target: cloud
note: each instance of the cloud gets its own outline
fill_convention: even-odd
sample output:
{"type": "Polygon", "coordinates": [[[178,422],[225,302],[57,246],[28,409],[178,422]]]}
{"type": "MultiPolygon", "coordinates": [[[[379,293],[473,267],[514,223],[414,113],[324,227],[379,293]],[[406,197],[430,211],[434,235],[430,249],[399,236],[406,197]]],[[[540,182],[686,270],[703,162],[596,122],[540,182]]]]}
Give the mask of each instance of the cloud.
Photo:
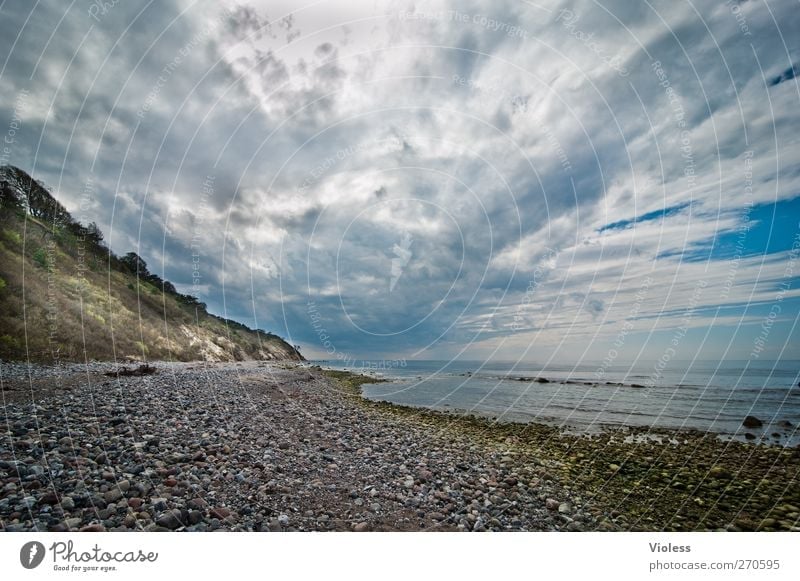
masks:
{"type": "MultiPolygon", "coordinates": [[[[284,334],[310,354],[330,356],[311,322],[309,303],[328,329],[337,354],[448,357],[461,351],[504,357],[603,357],[609,340],[626,320],[640,336],[636,346],[657,357],[691,306],[691,327],[721,330],[703,349],[713,357],[727,351],[747,357],[765,305],[795,300],[792,244],[755,243],[763,229],[745,232],[746,253],[735,253],[744,212],[779,207],[793,214],[800,189],[800,123],[793,37],[800,15],[786,6],[773,6],[771,15],[748,2],[732,8],[716,1],[656,6],[576,1],[550,7],[476,0],[467,2],[349,4],[335,1],[297,12],[290,2],[169,2],[143,8],[118,4],[92,19],[83,7],[3,7],[0,42],[8,59],[0,73],[0,130],[9,125],[20,92],[31,92],[10,160],[45,180],[72,210],[90,183],[93,200],[85,219],[99,222],[116,252],[139,251],[151,267],[185,288],[192,282],[192,253],[201,253],[202,283],[195,291],[216,311],[284,334]]],[[[785,308],[770,340],[775,352],[791,340],[791,310],[785,308]]],[[[793,242],[799,224],[775,219],[776,235],[793,242]]]]}

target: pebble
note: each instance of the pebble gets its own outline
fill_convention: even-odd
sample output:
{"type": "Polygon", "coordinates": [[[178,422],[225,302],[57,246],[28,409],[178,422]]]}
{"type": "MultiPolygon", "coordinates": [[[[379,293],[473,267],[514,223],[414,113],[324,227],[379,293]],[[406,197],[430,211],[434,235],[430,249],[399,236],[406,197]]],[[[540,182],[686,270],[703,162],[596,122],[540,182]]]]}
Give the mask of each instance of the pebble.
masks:
{"type": "Polygon", "coordinates": [[[181,510],[173,509],[160,515],[156,520],[156,525],[173,530],[183,526],[181,510]]]}

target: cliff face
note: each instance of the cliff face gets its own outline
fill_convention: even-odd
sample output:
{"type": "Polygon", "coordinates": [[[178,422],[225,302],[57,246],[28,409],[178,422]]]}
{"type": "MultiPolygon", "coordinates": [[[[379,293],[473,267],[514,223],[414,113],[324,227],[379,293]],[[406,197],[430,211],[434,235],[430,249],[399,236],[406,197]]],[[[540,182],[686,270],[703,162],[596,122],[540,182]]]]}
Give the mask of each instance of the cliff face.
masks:
{"type": "Polygon", "coordinates": [[[133,253],[118,258],[104,245],[101,231],[93,224],[78,224],[45,187],[23,171],[12,166],[2,166],[0,170],[0,360],[30,359],[39,361],[96,359],[103,360],[137,359],[190,361],[195,360],[227,361],[252,359],[275,360],[302,360],[300,353],[278,336],[210,314],[196,297],[179,293],[172,284],[149,272],[143,260],[133,253]]]}

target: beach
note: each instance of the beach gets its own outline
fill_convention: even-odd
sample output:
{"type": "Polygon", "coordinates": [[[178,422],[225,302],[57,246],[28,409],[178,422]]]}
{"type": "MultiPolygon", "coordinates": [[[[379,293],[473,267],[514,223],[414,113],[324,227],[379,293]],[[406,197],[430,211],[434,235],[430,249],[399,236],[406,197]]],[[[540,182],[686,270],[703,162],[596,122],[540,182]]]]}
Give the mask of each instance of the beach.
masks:
{"type": "Polygon", "coordinates": [[[619,427],[592,434],[571,434],[555,426],[537,423],[502,423],[476,416],[419,409],[361,398],[360,387],[376,379],[299,363],[241,362],[237,363],[153,363],[153,374],[127,376],[115,373],[121,366],[108,363],[50,366],[2,363],[4,427],[0,441],[0,528],[5,531],[216,531],[455,531],[800,530],[800,448],[722,440],[703,432],[619,427]]]}

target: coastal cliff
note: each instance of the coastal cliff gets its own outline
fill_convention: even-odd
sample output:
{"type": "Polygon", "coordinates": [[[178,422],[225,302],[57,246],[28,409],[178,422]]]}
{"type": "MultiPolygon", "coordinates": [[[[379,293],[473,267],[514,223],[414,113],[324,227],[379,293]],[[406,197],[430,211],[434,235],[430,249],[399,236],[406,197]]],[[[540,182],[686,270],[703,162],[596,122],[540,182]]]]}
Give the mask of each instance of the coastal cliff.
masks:
{"type": "Polygon", "coordinates": [[[144,260],[135,253],[117,256],[105,245],[102,232],[94,223],[86,225],[78,223],[43,185],[21,169],[3,165],[0,170],[0,356],[4,360],[28,359],[47,362],[97,360],[175,360],[179,361],[302,360],[299,351],[277,336],[210,313],[197,297],[179,292],[173,284],[150,272],[144,260]]]}

